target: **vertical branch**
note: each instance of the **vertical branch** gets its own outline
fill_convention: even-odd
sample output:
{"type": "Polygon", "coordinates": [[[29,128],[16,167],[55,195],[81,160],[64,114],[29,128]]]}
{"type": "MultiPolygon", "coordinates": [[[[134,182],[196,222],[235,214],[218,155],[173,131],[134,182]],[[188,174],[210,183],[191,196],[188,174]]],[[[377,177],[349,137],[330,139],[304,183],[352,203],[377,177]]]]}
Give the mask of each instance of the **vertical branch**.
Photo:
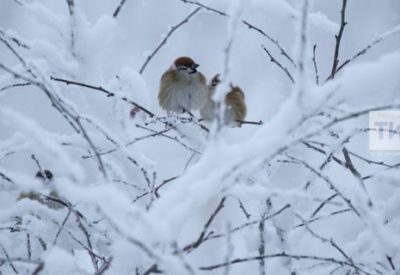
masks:
{"type": "Polygon", "coordinates": [[[341,18],[341,22],[339,31],[337,35],[335,35],[336,41],[335,49],[334,52],[333,63],[331,71],[331,73],[328,79],[332,79],[335,77],[337,70],[338,72],[339,59],[339,55],[341,42],[345,27],[348,24],[345,20],[347,1],[348,0],[344,0],[342,1],[341,18]]]}
{"type": "Polygon", "coordinates": [[[70,17],[71,22],[70,27],[70,44],[72,55],[76,58],[77,56],[75,50],[75,30],[74,32],[75,24],[75,20],[74,16],[75,12],[75,0],[66,0],[70,17]]]}
{"type": "Polygon", "coordinates": [[[318,45],[314,44],[313,49],[313,59],[312,57],[314,68],[315,76],[316,80],[316,84],[319,85],[319,75],[316,59],[316,50],[317,46],[318,45]]]}
{"type": "MultiPolygon", "coordinates": [[[[231,225],[229,222],[227,225],[227,236],[226,234],[227,249],[225,258],[225,262],[230,263],[230,260],[233,254],[234,247],[232,242],[231,233],[231,225]]],[[[227,264],[224,269],[223,275],[229,275],[231,267],[231,265],[229,264],[227,264]]]]}
{"type": "Polygon", "coordinates": [[[156,190],[155,186],[156,180],[156,172],[153,172],[152,177],[152,179],[149,186],[150,190],[149,189],[150,196],[148,204],[147,204],[146,208],[148,211],[151,207],[156,197],[156,190]]]}
{"type": "Polygon", "coordinates": [[[260,258],[261,256],[259,263],[259,274],[262,275],[266,275],[265,266],[265,258],[261,257],[264,255],[265,255],[265,240],[264,236],[265,226],[265,220],[266,212],[265,212],[261,215],[261,219],[259,225],[259,231],[260,243],[258,251],[259,253],[260,258]]]}
{"type": "Polygon", "coordinates": [[[305,61],[304,59],[305,55],[307,40],[307,28],[308,20],[309,4],[309,0],[304,0],[303,2],[302,13],[301,22],[299,51],[298,63],[299,75],[301,77],[303,76],[305,67],[304,63],[305,61]]]}
{"type": "Polygon", "coordinates": [[[230,8],[233,13],[227,26],[227,40],[226,45],[224,49],[224,67],[220,85],[217,86],[213,99],[215,99],[216,105],[216,111],[217,113],[214,125],[214,135],[220,131],[224,125],[224,118],[226,106],[225,105],[225,96],[228,92],[227,85],[229,80],[230,68],[230,59],[233,45],[238,28],[241,21],[240,19],[243,9],[242,5],[243,1],[241,0],[231,1],[230,8]]]}
{"type": "Polygon", "coordinates": [[[31,244],[30,234],[28,233],[26,233],[26,239],[27,255],[29,260],[31,260],[32,257],[31,244]]]}
{"type": "Polygon", "coordinates": [[[307,43],[307,39],[309,7],[309,0],[303,0],[301,19],[300,24],[300,28],[299,32],[300,32],[298,40],[298,61],[296,83],[297,84],[294,90],[296,99],[301,109],[303,109],[304,103],[304,94],[306,89],[305,84],[306,86],[306,76],[307,78],[305,65],[306,59],[305,61],[307,43]]]}

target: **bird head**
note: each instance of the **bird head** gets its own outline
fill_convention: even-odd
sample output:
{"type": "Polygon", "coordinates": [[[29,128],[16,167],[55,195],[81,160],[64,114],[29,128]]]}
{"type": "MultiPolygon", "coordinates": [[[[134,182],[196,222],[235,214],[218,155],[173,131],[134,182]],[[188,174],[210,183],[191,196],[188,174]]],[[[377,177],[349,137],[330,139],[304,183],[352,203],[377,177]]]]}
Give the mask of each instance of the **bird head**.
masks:
{"type": "Polygon", "coordinates": [[[189,57],[185,57],[184,55],[184,57],[180,57],[176,59],[171,67],[176,70],[179,71],[185,72],[189,74],[193,74],[197,72],[197,68],[199,67],[199,64],[195,63],[194,60],[189,57]]]}

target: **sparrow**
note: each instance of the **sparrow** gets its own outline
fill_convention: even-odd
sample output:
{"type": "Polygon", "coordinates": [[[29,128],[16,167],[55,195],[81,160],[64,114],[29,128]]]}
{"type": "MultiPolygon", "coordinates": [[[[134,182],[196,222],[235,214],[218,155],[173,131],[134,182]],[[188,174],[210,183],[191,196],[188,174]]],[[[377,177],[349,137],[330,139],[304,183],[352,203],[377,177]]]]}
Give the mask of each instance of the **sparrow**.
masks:
{"type": "MultiPolygon", "coordinates": [[[[238,126],[240,125],[239,121],[243,121],[246,117],[247,109],[245,101],[245,96],[243,92],[240,87],[231,85],[230,84],[231,90],[226,94],[225,101],[226,108],[224,114],[224,123],[228,125],[234,126],[238,126]]],[[[216,105],[212,98],[215,91],[216,87],[220,82],[219,76],[218,74],[213,77],[209,86],[207,100],[205,105],[200,110],[201,117],[206,121],[213,121],[217,114],[216,105]]]]}
{"type": "MultiPolygon", "coordinates": [[[[60,199],[60,198],[56,191],[51,188],[49,194],[49,196],[47,197],[37,192],[29,191],[31,192],[21,192],[16,200],[19,201],[23,199],[28,199],[36,201],[50,208],[55,209],[59,209],[63,207],[65,207],[64,206],[56,201],[54,201],[48,198],[60,199]]],[[[53,173],[46,169],[42,171],[38,171],[35,176],[37,180],[38,179],[41,180],[43,184],[47,184],[52,182],[53,177],[53,173]]]]}
{"type": "Polygon", "coordinates": [[[187,112],[198,110],[206,103],[208,92],[206,77],[196,69],[200,66],[189,57],[178,57],[173,63],[167,71],[162,75],[160,83],[158,98],[160,106],[169,113],[172,112],[178,113],[187,112]]]}

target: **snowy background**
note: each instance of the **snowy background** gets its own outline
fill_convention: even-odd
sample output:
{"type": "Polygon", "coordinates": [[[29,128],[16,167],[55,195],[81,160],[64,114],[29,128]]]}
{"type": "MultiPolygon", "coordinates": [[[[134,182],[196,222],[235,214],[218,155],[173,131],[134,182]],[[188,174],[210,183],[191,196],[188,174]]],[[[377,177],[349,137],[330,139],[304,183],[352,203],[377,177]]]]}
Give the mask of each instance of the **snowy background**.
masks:
{"type": "Polygon", "coordinates": [[[118,15],[112,16],[121,2],[116,0],[0,0],[0,274],[239,274],[400,274],[400,158],[398,153],[376,153],[368,150],[368,113],[373,110],[400,109],[400,2],[396,0],[273,0],[231,1],[123,0],[118,15]],[[249,121],[263,121],[263,125],[244,125],[238,128],[207,126],[209,133],[185,117],[172,121],[174,127],[165,128],[165,114],[158,105],[157,96],[160,76],[178,56],[192,56],[208,79],[228,68],[227,80],[241,87],[246,95],[249,121]],[[347,2],[345,13],[345,26],[339,49],[339,66],[368,46],[373,45],[330,78],[343,2],[347,2]],[[36,172],[50,170],[54,177],[48,181],[35,177],[36,172]],[[198,7],[203,7],[171,33],[168,33],[198,7]],[[152,114],[136,108],[132,117],[133,105],[126,101],[134,102],[152,114]],[[317,86],[313,58],[313,45],[319,80],[317,86]],[[168,34],[167,41],[153,56],[154,51],[168,34]],[[293,59],[293,63],[282,54],[278,45],[293,59]],[[277,63],[290,72],[294,84],[277,63]],[[31,191],[35,199],[21,198],[31,191]],[[141,72],[148,55],[151,59],[141,72]],[[273,63],[263,47],[274,57],[273,63]]]}

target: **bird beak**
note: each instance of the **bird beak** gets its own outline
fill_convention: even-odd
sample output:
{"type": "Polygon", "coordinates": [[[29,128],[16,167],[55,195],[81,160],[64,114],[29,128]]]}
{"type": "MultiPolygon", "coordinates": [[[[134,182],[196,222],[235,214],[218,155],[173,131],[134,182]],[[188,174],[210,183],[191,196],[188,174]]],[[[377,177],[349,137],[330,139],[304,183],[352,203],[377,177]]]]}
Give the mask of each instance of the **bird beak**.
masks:
{"type": "Polygon", "coordinates": [[[196,64],[196,63],[191,66],[192,71],[190,73],[192,74],[197,72],[197,68],[199,67],[199,64],[196,64]]]}

